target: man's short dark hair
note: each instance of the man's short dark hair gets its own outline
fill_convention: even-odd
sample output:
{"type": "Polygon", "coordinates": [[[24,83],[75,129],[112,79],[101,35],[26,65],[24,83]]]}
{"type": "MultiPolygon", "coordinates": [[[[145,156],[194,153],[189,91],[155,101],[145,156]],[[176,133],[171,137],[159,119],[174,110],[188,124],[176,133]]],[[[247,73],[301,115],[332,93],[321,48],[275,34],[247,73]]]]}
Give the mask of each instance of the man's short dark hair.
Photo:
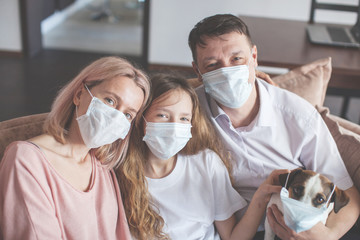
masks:
{"type": "Polygon", "coordinates": [[[205,46],[206,44],[204,40],[205,37],[217,37],[229,33],[233,32],[237,32],[246,36],[250,46],[254,46],[253,45],[247,25],[239,18],[233,15],[229,14],[218,14],[205,18],[196,24],[189,34],[188,43],[192,53],[193,60],[196,64],[197,60],[196,45],[205,46]]]}

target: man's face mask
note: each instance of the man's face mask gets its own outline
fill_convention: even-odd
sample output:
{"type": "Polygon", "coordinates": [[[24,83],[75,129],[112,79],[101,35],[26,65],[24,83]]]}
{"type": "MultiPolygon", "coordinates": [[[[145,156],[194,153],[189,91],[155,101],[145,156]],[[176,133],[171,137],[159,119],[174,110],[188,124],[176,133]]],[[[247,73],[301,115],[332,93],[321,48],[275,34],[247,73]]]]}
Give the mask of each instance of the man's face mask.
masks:
{"type": "Polygon", "coordinates": [[[327,201],[321,208],[317,208],[304,203],[295,199],[289,198],[289,193],[287,189],[286,189],[289,176],[290,172],[287,177],[285,185],[282,189],[280,195],[281,200],[283,205],[283,213],[285,222],[288,227],[292,229],[297,233],[308,230],[312,227],[319,222],[325,223],[328,216],[328,204],[333,194],[335,189],[335,184],[332,191],[327,201]]]}
{"type": "Polygon", "coordinates": [[[202,77],[205,89],[208,94],[218,102],[223,105],[230,108],[240,108],[248,99],[251,93],[254,84],[249,83],[249,66],[250,58],[248,64],[221,68],[204,74],[202,74],[199,72],[202,77]]]}

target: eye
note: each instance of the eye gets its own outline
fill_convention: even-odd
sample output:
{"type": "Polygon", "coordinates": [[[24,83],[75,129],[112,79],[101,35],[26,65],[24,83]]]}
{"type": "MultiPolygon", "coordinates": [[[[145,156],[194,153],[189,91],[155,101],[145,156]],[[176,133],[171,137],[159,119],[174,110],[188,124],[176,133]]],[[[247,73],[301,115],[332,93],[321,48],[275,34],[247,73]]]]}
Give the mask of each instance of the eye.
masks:
{"type": "Polygon", "coordinates": [[[245,59],[242,57],[237,56],[235,57],[231,60],[235,63],[240,65],[245,64],[245,59]]]}
{"type": "Polygon", "coordinates": [[[111,106],[114,106],[115,104],[115,102],[110,98],[105,98],[106,103],[111,106]]]}
{"type": "Polygon", "coordinates": [[[168,117],[164,114],[157,114],[156,116],[160,118],[165,118],[168,117]]]}
{"type": "Polygon", "coordinates": [[[124,115],[125,115],[127,119],[131,121],[133,119],[133,115],[129,113],[124,113],[124,115]]]}
{"type": "Polygon", "coordinates": [[[190,122],[190,118],[186,117],[181,117],[180,119],[181,121],[190,122]]]}
{"type": "Polygon", "coordinates": [[[216,62],[212,63],[211,63],[207,65],[206,64],[206,69],[209,69],[207,70],[215,68],[217,64],[216,62]]]}
{"type": "Polygon", "coordinates": [[[325,201],[324,197],[322,195],[318,194],[314,200],[315,205],[320,205],[324,203],[325,201]]]}

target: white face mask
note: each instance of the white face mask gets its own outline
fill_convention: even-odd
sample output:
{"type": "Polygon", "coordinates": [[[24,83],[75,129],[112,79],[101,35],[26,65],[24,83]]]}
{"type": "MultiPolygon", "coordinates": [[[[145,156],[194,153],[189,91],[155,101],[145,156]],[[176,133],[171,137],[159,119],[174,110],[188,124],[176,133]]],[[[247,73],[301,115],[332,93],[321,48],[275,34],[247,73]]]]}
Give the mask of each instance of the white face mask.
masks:
{"type": "Polygon", "coordinates": [[[254,85],[248,82],[249,78],[249,65],[237,65],[239,66],[226,67],[215,70],[201,75],[203,80],[204,86],[207,93],[218,102],[223,105],[230,108],[238,108],[242,106],[248,99],[251,93],[253,86],[254,85]]]}
{"type": "Polygon", "coordinates": [[[157,157],[162,160],[166,160],[177,154],[180,150],[184,148],[187,143],[192,136],[191,133],[191,124],[175,123],[166,123],[146,122],[146,133],[143,139],[153,154],[157,157]]]}
{"type": "Polygon", "coordinates": [[[97,148],[104,145],[112,143],[118,139],[124,139],[128,133],[131,125],[126,117],[122,112],[115,109],[107,105],[97,98],[93,96],[89,90],[86,85],[85,86],[92,98],[91,102],[85,114],[76,118],[80,129],[81,135],[85,144],[89,148],[97,148]]]}
{"type": "Polygon", "coordinates": [[[308,230],[312,227],[319,222],[325,223],[329,213],[327,206],[335,189],[335,185],[327,201],[321,208],[317,208],[304,203],[295,199],[289,198],[289,194],[286,188],[287,183],[288,179],[286,181],[285,187],[283,187],[281,191],[280,196],[283,206],[283,213],[285,222],[287,226],[297,232],[297,233],[308,230]]]}

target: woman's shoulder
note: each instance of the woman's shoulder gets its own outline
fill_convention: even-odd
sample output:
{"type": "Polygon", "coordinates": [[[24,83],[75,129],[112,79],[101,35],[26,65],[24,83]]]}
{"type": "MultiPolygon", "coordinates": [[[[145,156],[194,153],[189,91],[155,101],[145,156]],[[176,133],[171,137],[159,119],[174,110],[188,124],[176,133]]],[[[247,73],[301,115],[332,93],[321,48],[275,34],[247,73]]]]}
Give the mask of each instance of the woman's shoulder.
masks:
{"type": "Polygon", "coordinates": [[[37,145],[29,141],[14,141],[7,146],[4,153],[4,158],[7,153],[17,153],[17,154],[33,152],[35,153],[38,148],[37,145]]]}
{"type": "Polygon", "coordinates": [[[5,150],[2,161],[1,160],[1,165],[9,165],[7,166],[16,165],[20,165],[27,168],[32,168],[36,166],[37,161],[33,161],[33,159],[43,158],[44,157],[38,146],[31,142],[27,141],[16,141],[11,143],[10,143],[5,150]]]}

